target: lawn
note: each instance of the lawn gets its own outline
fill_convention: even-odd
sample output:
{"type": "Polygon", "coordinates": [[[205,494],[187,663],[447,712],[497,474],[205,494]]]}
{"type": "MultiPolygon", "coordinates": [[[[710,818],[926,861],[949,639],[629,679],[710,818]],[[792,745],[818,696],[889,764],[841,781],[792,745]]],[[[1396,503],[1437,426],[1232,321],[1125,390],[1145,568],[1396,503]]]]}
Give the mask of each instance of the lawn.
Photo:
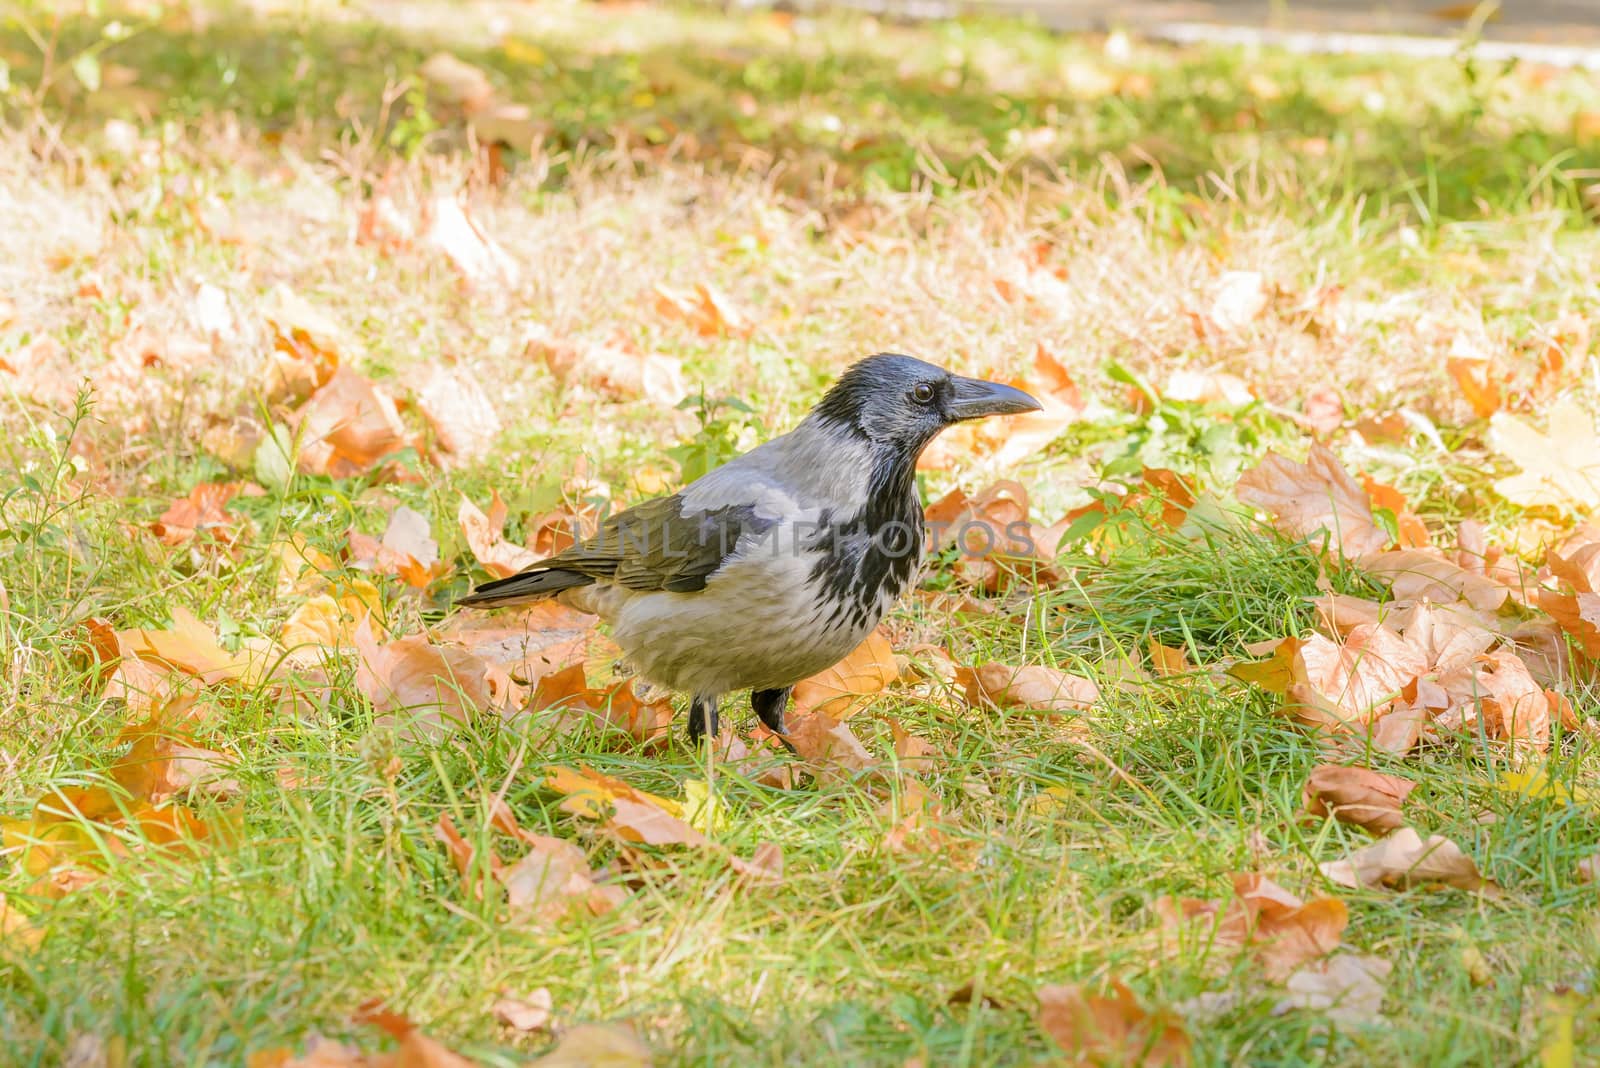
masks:
{"type": "Polygon", "coordinates": [[[23,3],[0,20],[0,1060],[21,1065],[1019,1064],[1591,1064],[1600,1042],[1600,773],[1594,659],[1600,655],[1600,444],[1592,321],[1600,302],[1600,74],[1534,67],[1163,45],[975,19],[925,25],[637,3],[23,3]],[[565,609],[483,616],[450,608],[472,585],[554,550],[570,527],[667,491],[795,423],[846,365],[882,349],[1017,383],[1048,400],[1040,416],[951,432],[929,452],[918,485],[934,517],[1026,524],[1037,552],[995,561],[944,544],[872,643],[802,693],[791,757],[737,705],[717,746],[693,751],[661,695],[635,690],[601,626],[565,609]]]}

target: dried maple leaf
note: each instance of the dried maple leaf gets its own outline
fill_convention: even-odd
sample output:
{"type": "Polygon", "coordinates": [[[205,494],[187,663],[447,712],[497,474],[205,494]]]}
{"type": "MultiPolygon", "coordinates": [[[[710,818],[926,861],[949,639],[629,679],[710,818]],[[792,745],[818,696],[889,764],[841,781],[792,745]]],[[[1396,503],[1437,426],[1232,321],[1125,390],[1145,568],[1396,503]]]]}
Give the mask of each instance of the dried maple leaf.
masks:
{"type": "Polygon", "coordinates": [[[1502,375],[1492,355],[1480,352],[1464,352],[1446,358],[1446,369],[1461,391],[1476,416],[1481,419],[1489,418],[1499,411],[1502,405],[1501,379],[1502,375]]]}
{"type": "Polygon", "coordinates": [[[340,353],[349,347],[349,340],[342,327],[326,313],[314,307],[280,283],[272,289],[262,301],[261,312],[273,333],[274,347],[260,372],[258,386],[268,402],[303,400],[328,383],[339,367],[340,353]]]}
{"type": "Polygon", "coordinates": [[[225,511],[226,504],[236,496],[261,496],[265,491],[253,483],[230,482],[226,483],[202,483],[195,486],[186,497],[177,499],[152,526],[152,531],[165,545],[179,545],[202,536],[215,539],[225,544],[231,544],[236,538],[239,519],[225,511]]]}
{"type": "Polygon", "coordinates": [[[1492,893],[1499,891],[1497,885],[1482,876],[1473,860],[1456,845],[1442,835],[1432,835],[1425,842],[1413,828],[1403,827],[1387,837],[1351,854],[1347,859],[1320,864],[1319,868],[1330,881],[1340,885],[1355,888],[1383,886],[1401,888],[1432,882],[1470,891],[1483,890],[1492,893]]]}
{"type": "Polygon", "coordinates": [[[957,667],[957,680],[964,688],[968,705],[1023,709],[1051,712],[1079,712],[1088,710],[1099,697],[1099,689],[1092,680],[1043,665],[1028,665],[1017,667],[996,663],[986,663],[976,667],[957,667]]]}
{"type": "Polygon", "coordinates": [[[748,336],[755,330],[748,318],[719,290],[707,284],[696,283],[691,293],[658,284],[654,287],[656,309],[663,317],[688,323],[702,337],[713,337],[725,334],[740,337],[748,336]]]}
{"type": "Polygon", "coordinates": [[[1508,598],[1510,592],[1506,586],[1482,574],[1466,569],[1437,551],[1426,549],[1396,549],[1362,557],[1359,562],[1362,569],[1389,583],[1395,601],[1406,602],[1426,600],[1442,606],[1462,600],[1479,612],[1496,613],[1508,598]]]}
{"type": "Polygon", "coordinates": [[[505,540],[502,533],[507,515],[507,509],[496,489],[493,493],[487,516],[463,494],[457,517],[461,531],[475,559],[495,578],[504,578],[515,574],[540,559],[535,553],[505,540]]]}
{"type": "Polygon", "coordinates": [[[1330,539],[1330,547],[1349,560],[1385,549],[1390,539],[1374,520],[1368,495],[1339,462],[1334,453],[1321,443],[1314,443],[1303,466],[1271,452],[1259,465],[1241,476],[1234,491],[1241,502],[1274,515],[1276,527],[1293,538],[1310,539],[1320,534],[1330,539]]]}
{"type": "Polygon", "coordinates": [[[519,703],[522,689],[504,671],[465,649],[432,644],[425,636],[410,636],[379,646],[366,620],[357,627],[352,639],[359,655],[355,684],[372,703],[379,723],[393,725],[423,737],[438,737],[452,722],[461,725],[479,713],[504,714],[519,703]]]}
{"type": "Polygon", "coordinates": [[[1279,643],[1272,659],[1261,664],[1235,665],[1231,673],[1286,696],[1284,711],[1307,725],[1331,731],[1352,730],[1382,715],[1401,697],[1406,686],[1429,669],[1422,652],[1385,626],[1365,624],[1353,628],[1341,643],[1316,634],[1305,639],[1289,638],[1279,643]]]}
{"type": "Polygon", "coordinates": [[[1391,963],[1378,957],[1339,953],[1298,970],[1285,981],[1288,996],[1276,1003],[1274,1013],[1280,1013],[1294,1009],[1308,1009],[1320,1012],[1339,1023],[1348,1026],[1364,1024],[1378,1018],[1381,1014],[1385,983],[1392,969],[1391,963]]]}
{"type": "Polygon", "coordinates": [[[1388,511],[1396,522],[1398,546],[1403,549],[1417,548],[1430,545],[1431,537],[1422,519],[1410,509],[1409,503],[1403,494],[1394,486],[1378,482],[1366,474],[1361,474],[1361,483],[1369,498],[1371,506],[1375,511],[1388,511]]]}
{"type": "Polygon", "coordinates": [[[881,627],[876,629],[854,650],[838,663],[796,684],[793,691],[794,706],[791,715],[796,722],[813,715],[822,715],[836,722],[843,721],[869,704],[872,698],[898,679],[898,665],[888,638],[881,627]]]}
{"type": "Polygon", "coordinates": [[[1340,820],[1381,835],[1402,826],[1401,806],[1416,784],[1410,780],[1373,771],[1367,768],[1322,764],[1313,769],[1303,789],[1303,804],[1309,814],[1320,817],[1331,815],[1340,820]]]}
{"type": "Polygon", "coordinates": [[[175,714],[170,703],[167,709],[157,712],[144,722],[124,728],[118,740],[129,745],[129,751],[111,768],[110,777],[136,800],[158,805],[180,794],[199,792],[223,802],[239,796],[243,787],[227,774],[237,763],[237,757],[193,744],[193,740],[174,718],[175,714]]]}
{"type": "Polygon", "coordinates": [[[354,532],[350,535],[350,551],[349,566],[374,573],[396,575],[413,588],[425,589],[433,580],[450,571],[450,563],[440,560],[438,542],[432,538],[428,517],[404,505],[394,508],[380,540],[354,532]]]}
{"type": "Polygon", "coordinates": [[[1546,433],[1538,433],[1519,418],[1500,412],[1491,421],[1489,440],[1491,447],[1521,468],[1520,474],[1497,480],[1495,490],[1508,501],[1529,508],[1547,508],[1587,515],[1600,511],[1600,442],[1592,416],[1570,398],[1562,398],[1551,406],[1546,433]]]}
{"type": "Polygon", "coordinates": [[[520,284],[522,271],[515,259],[479,226],[455,195],[443,194],[433,198],[428,205],[426,228],[422,238],[423,245],[443,254],[461,275],[464,284],[473,288],[514,289],[520,284]]]}
{"type": "Polygon", "coordinates": [[[1482,709],[1487,733],[1492,737],[1504,739],[1541,752],[1548,748],[1553,710],[1551,701],[1545,690],[1532,677],[1523,661],[1512,651],[1501,649],[1477,657],[1476,685],[1482,692],[1482,709]]]}
{"type": "Polygon", "coordinates": [[[459,462],[470,462],[482,459],[491,451],[501,430],[501,422],[493,404],[481,386],[460,368],[451,368],[435,363],[422,366],[410,379],[418,408],[433,430],[436,438],[451,460],[459,462]]]}
{"type": "Polygon", "coordinates": [[[1156,1068],[1175,1068],[1191,1063],[1191,1041],[1180,1020],[1165,1012],[1152,1013],[1144,1008],[1132,991],[1120,982],[1113,982],[1107,994],[1091,994],[1080,984],[1049,985],[1039,989],[1037,1023],[1064,1051],[1085,1063],[1112,1068],[1135,1064],[1156,1068]]]}
{"type": "Polygon", "coordinates": [[[1153,906],[1167,931],[1189,932],[1233,954],[1248,948],[1254,951],[1269,978],[1280,979],[1298,967],[1337,948],[1348,923],[1348,911],[1343,902],[1333,898],[1321,898],[1306,902],[1266,877],[1253,873],[1236,873],[1232,876],[1235,893],[1225,906],[1217,902],[1188,898],[1160,897],[1153,906]]]}
{"type": "Polygon", "coordinates": [[[414,444],[400,419],[394,399],[365,377],[343,367],[318,389],[296,415],[302,440],[297,463],[301,472],[339,477],[357,477],[370,471],[379,461],[414,444]]]}
{"type": "Polygon", "coordinates": [[[236,681],[245,686],[255,685],[268,676],[279,652],[275,645],[242,648],[235,654],[222,647],[213,631],[183,608],[173,608],[173,623],[171,629],[137,628],[117,632],[117,638],[126,655],[191,675],[209,685],[226,681],[236,681]]]}
{"type": "Polygon", "coordinates": [[[381,595],[373,584],[363,579],[347,579],[330,588],[330,592],[316,595],[296,607],[285,622],[279,634],[279,644],[292,655],[300,652],[353,647],[355,631],[368,617],[382,617],[381,595]]]}
{"type": "Polygon", "coordinates": [[[832,777],[838,777],[840,772],[855,774],[876,768],[877,762],[845,723],[838,722],[825,713],[818,712],[802,717],[790,724],[787,739],[799,756],[809,764],[832,777]]]}
{"type": "Polygon", "coordinates": [[[513,917],[532,917],[546,922],[558,920],[579,907],[592,915],[602,915],[618,907],[626,896],[621,886],[600,884],[580,847],[562,839],[522,832],[520,837],[531,849],[515,863],[502,866],[494,875],[507,892],[507,903],[513,917]]]}

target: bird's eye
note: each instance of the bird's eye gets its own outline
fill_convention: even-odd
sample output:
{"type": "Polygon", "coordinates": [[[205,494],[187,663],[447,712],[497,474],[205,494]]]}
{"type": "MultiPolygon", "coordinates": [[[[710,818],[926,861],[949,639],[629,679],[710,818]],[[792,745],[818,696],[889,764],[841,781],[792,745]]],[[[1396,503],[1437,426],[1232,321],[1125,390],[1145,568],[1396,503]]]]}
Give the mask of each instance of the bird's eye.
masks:
{"type": "Polygon", "coordinates": [[[912,394],[913,399],[919,403],[926,404],[932,401],[935,395],[935,389],[931,384],[925,383],[921,383],[914,387],[912,394]]]}

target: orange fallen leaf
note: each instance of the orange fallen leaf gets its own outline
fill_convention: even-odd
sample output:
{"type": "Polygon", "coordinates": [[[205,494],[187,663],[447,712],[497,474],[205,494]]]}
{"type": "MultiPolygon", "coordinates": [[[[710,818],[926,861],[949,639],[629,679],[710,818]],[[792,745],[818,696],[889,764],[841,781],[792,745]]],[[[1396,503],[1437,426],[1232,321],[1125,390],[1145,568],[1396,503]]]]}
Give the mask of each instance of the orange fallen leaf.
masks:
{"type": "Polygon", "coordinates": [[[838,663],[797,684],[793,691],[794,704],[791,715],[796,722],[812,715],[823,715],[839,723],[864,708],[878,694],[898,679],[898,666],[888,638],[881,627],[872,632],[859,646],[838,663]]]}
{"type": "Polygon", "coordinates": [[[1494,359],[1486,354],[1451,355],[1446,361],[1446,369],[1459,388],[1476,416],[1481,419],[1486,419],[1494,415],[1502,407],[1501,377],[1494,359]]]}
{"type": "Polygon", "coordinates": [[[376,573],[395,575],[415,589],[424,589],[434,580],[450,571],[450,563],[440,560],[438,543],[432,536],[428,517],[404,505],[394,508],[381,539],[353,532],[350,537],[350,551],[349,566],[376,573]]]}
{"type": "Polygon", "coordinates": [[[1400,807],[1417,784],[1410,780],[1373,771],[1367,768],[1323,764],[1314,768],[1303,788],[1303,803],[1308,813],[1319,817],[1331,815],[1338,819],[1380,835],[1404,825],[1400,807]]]}
{"type": "Polygon", "coordinates": [[[976,667],[957,667],[957,681],[965,688],[968,705],[1053,712],[1079,712],[1088,710],[1099,697],[1099,689],[1092,680],[1044,665],[1028,665],[1017,667],[996,663],[985,663],[976,667]]]}
{"type": "Polygon", "coordinates": [[[522,690],[504,671],[463,648],[435,645],[423,636],[411,636],[380,645],[371,633],[370,621],[363,621],[354,632],[353,641],[359,656],[355,680],[358,689],[372,702],[379,724],[397,725],[405,731],[425,737],[438,737],[453,724],[464,724],[480,713],[503,715],[519,703],[522,690]]]}
{"type": "Polygon", "coordinates": [[[313,394],[296,415],[302,440],[297,464],[304,473],[355,478],[370,471],[379,461],[414,445],[401,420],[394,399],[372,382],[343,367],[313,394]]]}
{"type": "Polygon", "coordinates": [[[1110,1068],[1136,1064],[1153,1068],[1180,1068],[1192,1062],[1191,1041],[1180,1019],[1165,1012],[1152,1013],[1143,1007],[1133,992],[1120,982],[1113,982],[1108,994],[1091,994],[1080,984],[1049,985],[1039,989],[1038,1026],[1065,1051],[1083,1063],[1110,1068]]]}
{"type": "Polygon", "coordinates": [[[409,380],[415,395],[417,407],[432,429],[437,440],[449,459],[456,462],[470,462],[482,459],[491,451],[501,431],[501,422],[495,407],[480,384],[468,376],[462,368],[449,368],[437,363],[422,366],[409,380]]]}
{"type": "Polygon", "coordinates": [[[1272,514],[1279,531],[1298,539],[1326,538],[1330,547],[1349,560],[1386,548],[1390,539],[1375,522],[1367,494],[1325,445],[1314,443],[1305,464],[1297,464],[1272,452],[1256,467],[1242,474],[1234,491],[1241,502],[1272,514]]]}
{"type": "Polygon", "coordinates": [[[464,283],[473,288],[515,289],[520,283],[522,271],[518,264],[471,216],[458,198],[450,194],[441,194],[430,201],[427,214],[428,220],[422,239],[422,245],[443,254],[461,275],[464,283]]]}
{"type": "Polygon", "coordinates": [[[236,653],[224,650],[212,629],[179,606],[172,611],[173,622],[170,629],[138,628],[117,632],[117,638],[128,655],[194,676],[208,685],[226,681],[235,681],[246,686],[255,685],[267,676],[276,658],[276,647],[244,648],[236,653]]]}
{"type": "Polygon", "coordinates": [[[212,538],[224,544],[231,544],[235,539],[240,522],[239,518],[225,511],[226,504],[238,495],[259,496],[265,492],[253,483],[231,482],[227,483],[202,483],[195,486],[187,497],[177,499],[152,526],[152,531],[165,545],[178,545],[201,537],[212,538]]]}
{"type": "Polygon", "coordinates": [[[540,559],[535,553],[505,540],[502,533],[507,515],[507,509],[496,489],[493,493],[487,516],[463,494],[456,519],[475,559],[495,578],[510,577],[540,559]]]}
{"type": "Polygon", "coordinates": [[[1454,843],[1440,834],[1423,840],[1413,828],[1402,827],[1387,837],[1351,854],[1347,859],[1320,864],[1319,868],[1329,880],[1340,885],[1355,888],[1383,886],[1405,888],[1424,883],[1437,883],[1469,891],[1484,890],[1493,894],[1498,892],[1498,886],[1482,876],[1473,860],[1454,843]]]}
{"type": "Polygon", "coordinates": [[[1269,978],[1280,979],[1307,962],[1336,950],[1348,921],[1348,911],[1343,902],[1333,898],[1321,898],[1306,902],[1266,877],[1253,873],[1234,873],[1234,896],[1226,904],[1190,898],[1162,897],[1153,904],[1166,932],[1189,932],[1234,954],[1248,948],[1256,954],[1269,978]]]}
{"type": "Polygon", "coordinates": [[[703,337],[713,337],[726,334],[740,337],[749,336],[755,327],[724,293],[712,286],[704,283],[696,283],[691,293],[658,284],[654,287],[656,309],[663,317],[685,322],[703,337]]]}

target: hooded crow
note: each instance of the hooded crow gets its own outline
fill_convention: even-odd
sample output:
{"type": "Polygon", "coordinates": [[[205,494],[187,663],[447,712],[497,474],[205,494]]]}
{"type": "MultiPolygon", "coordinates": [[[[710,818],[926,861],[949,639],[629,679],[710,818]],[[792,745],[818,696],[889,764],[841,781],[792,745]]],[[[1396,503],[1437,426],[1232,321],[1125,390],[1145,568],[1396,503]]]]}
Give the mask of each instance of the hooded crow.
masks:
{"type": "Polygon", "coordinates": [[[793,684],[837,663],[861,643],[913,580],[925,547],[923,511],[914,485],[919,454],[942,430],[960,421],[1038,410],[1036,399],[1008,385],[962,377],[910,356],[878,353],[852,365],[796,428],[719,467],[670,496],[650,500],[605,519],[595,536],[507,578],[483,584],[456,603],[485,608],[519,605],[551,597],[610,622],[613,638],[637,672],[647,681],[690,695],[689,740],[716,733],[719,698],[748,688],[754,711],[765,726],[783,737],[785,711],[793,684]]]}

